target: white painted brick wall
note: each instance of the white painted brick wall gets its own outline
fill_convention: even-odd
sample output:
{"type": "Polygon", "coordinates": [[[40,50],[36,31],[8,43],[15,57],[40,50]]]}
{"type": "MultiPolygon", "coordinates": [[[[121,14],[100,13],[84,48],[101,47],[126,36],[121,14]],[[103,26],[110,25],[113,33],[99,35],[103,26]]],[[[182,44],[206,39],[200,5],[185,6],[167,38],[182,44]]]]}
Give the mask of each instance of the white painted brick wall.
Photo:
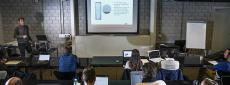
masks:
{"type": "Polygon", "coordinates": [[[175,40],[182,39],[180,38],[185,39],[186,23],[186,21],[192,20],[205,21],[213,21],[213,16],[214,10],[212,10],[216,7],[230,7],[230,3],[228,2],[223,3],[217,2],[177,2],[173,0],[162,0],[162,8],[160,8],[162,11],[161,26],[160,30],[163,35],[164,35],[164,39],[161,40],[163,41],[159,41],[157,42],[173,43],[174,41],[175,40]],[[184,14],[182,19],[182,9],[184,5],[184,14]],[[181,34],[181,30],[182,28],[182,36],[181,34]],[[181,28],[181,23],[182,23],[182,27],[181,28]]]}

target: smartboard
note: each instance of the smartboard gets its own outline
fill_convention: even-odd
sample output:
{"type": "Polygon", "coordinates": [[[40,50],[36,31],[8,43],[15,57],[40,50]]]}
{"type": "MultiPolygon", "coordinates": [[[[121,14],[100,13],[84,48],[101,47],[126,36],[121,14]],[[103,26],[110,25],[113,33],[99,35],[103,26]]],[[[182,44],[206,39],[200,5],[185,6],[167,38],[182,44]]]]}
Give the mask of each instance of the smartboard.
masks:
{"type": "Polygon", "coordinates": [[[206,22],[187,22],[186,27],[187,28],[186,31],[186,48],[201,49],[205,49],[206,47],[206,24],[207,26],[206,22]]]}
{"type": "Polygon", "coordinates": [[[87,33],[137,33],[138,31],[138,22],[137,24],[138,18],[138,0],[86,0],[87,2],[87,33]]]}

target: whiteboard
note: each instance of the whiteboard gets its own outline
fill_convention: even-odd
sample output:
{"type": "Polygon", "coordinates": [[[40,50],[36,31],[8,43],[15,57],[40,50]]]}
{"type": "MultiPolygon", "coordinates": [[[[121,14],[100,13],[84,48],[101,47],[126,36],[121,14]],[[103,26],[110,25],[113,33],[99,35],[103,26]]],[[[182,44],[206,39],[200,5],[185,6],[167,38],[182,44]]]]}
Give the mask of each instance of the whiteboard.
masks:
{"type": "Polygon", "coordinates": [[[202,49],[205,49],[206,45],[206,25],[208,25],[204,22],[187,22],[186,29],[187,27],[186,34],[186,48],[202,49]]]}

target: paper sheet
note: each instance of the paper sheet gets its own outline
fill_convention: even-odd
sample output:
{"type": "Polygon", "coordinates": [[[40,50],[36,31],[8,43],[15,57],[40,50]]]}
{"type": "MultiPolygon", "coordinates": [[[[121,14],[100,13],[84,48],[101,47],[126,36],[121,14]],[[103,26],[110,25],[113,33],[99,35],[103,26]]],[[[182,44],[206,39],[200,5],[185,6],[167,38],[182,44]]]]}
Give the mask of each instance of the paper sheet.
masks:
{"type": "Polygon", "coordinates": [[[15,65],[21,63],[23,61],[9,61],[4,64],[8,65],[15,65]]]}
{"type": "Polygon", "coordinates": [[[207,61],[210,63],[214,65],[218,64],[218,62],[216,61],[207,61]]]}

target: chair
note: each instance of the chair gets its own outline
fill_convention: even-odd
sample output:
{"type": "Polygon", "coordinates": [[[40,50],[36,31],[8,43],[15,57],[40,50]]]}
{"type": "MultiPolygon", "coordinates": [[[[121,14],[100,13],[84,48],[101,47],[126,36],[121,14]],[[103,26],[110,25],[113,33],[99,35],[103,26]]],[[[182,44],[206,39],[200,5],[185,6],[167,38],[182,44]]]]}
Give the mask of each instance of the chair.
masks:
{"type": "Polygon", "coordinates": [[[124,69],[122,76],[122,80],[130,80],[130,74],[131,70],[129,69],[124,69]]]}
{"type": "Polygon", "coordinates": [[[174,60],[166,60],[161,62],[161,67],[157,73],[156,78],[158,80],[184,80],[182,72],[179,68],[179,62],[174,60]]]}
{"type": "Polygon", "coordinates": [[[130,74],[131,81],[131,85],[136,85],[137,83],[141,83],[143,79],[143,71],[131,71],[130,74]]]}
{"type": "Polygon", "coordinates": [[[0,71],[0,80],[2,80],[6,79],[7,75],[7,71],[0,71]]]}
{"type": "Polygon", "coordinates": [[[75,78],[76,74],[75,72],[64,72],[54,71],[54,74],[58,80],[73,80],[71,79],[75,78]]]}
{"type": "Polygon", "coordinates": [[[230,76],[230,72],[222,71],[216,71],[217,79],[219,79],[223,76],[230,76]]]}

